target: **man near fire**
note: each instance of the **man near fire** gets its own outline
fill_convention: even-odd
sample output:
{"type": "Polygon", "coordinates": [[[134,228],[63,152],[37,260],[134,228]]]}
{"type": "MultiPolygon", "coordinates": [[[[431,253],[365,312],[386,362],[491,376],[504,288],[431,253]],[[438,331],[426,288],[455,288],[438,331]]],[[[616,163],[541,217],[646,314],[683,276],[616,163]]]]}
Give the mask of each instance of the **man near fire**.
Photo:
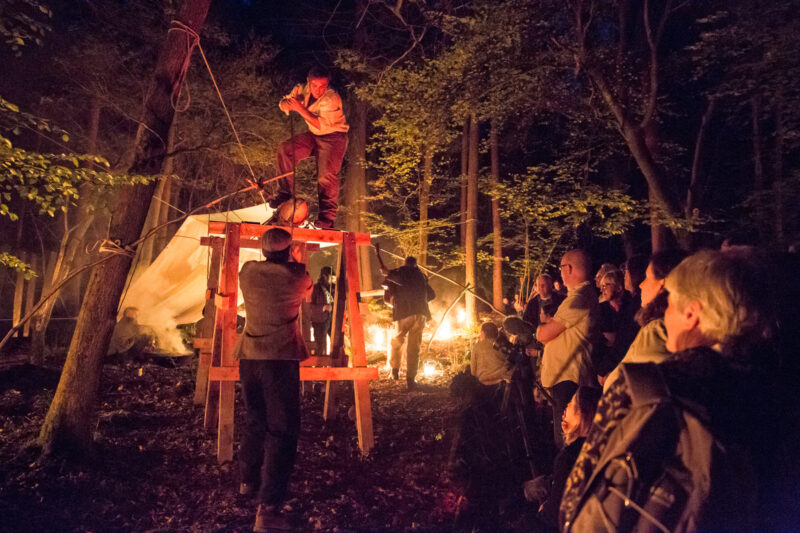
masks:
{"type": "Polygon", "coordinates": [[[435,297],[435,293],[428,283],[428,279],[419,268],[415,257],[410,256],[405,259],[404,266],[391,270],[385,270],[384,274],[391,293],[393,304],[393,319],[397,325],[397,333],[391,342],[391,350],[390,363],[393,379],[399,379],[399,371],[402,347],[407,340],[406,354],[407,358],[407,384],[410,391],[417,386],[415,379],[418,370],[419,356],[423,330],[425,323],[432,318],[427,303],[435,297]]]}
{"type": "Polygon", "coordinates": [[[290,262],[291,234],[280,228],[272,228],[263,234],[261,244],[266,261],[248,261],[241,269],[239,280],[247,311],[246,324],[237,349],[243,398],[246,412],[241,441],[240,458],[241,480],[240,491],[242,495],[257,495],[259,501],[254,530],[290,529],[288,519],[281,513],[295,461],[300,422],[299,381],[299,362],[309,356],[298,321],[299,310],[303,301],[312,290],[312,282],[304,264],[290,262]]]}
{"type": "Polygon", "coordinates": [[[333,227],[337,212],[339,187],[338,176],[348,143],[347,134],[349,127],[343,112],[342,101],[338,93],[329,87],[330,74],[317,67],[310,69],[305,85],[298,84],[279,102],[279,108],[288,115],[292,110],[301,115],[308,127],[308,131],[300,134],[280,144],[277,155],[279,174],[290,174],[279,181],[279,192],[270,202],[271,207],[276,208],[284,202],[292,198],[293,174],[293,166],[312,155],[316,156],[319,210],[315,227],[322,229],[329,229],[333,227]]]}

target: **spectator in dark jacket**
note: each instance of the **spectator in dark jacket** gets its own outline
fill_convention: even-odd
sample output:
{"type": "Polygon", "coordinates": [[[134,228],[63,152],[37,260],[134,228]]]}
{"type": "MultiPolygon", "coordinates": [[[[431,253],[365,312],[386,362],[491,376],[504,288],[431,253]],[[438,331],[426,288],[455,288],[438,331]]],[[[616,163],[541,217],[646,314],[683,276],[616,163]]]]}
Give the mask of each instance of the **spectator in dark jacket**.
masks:
{"type": "Polygon", "coordinates": [[[322,356],[327,354],[327,340],[331,330],[331,323],[333,300],[333,288],[331,284],[332,270],[330,266],[324,266],[321,270],[319,278],[313,289],[311,297],[311,319],[316,347],[315,355],[322,356]]]}
{"type": "Polygon", "coordinates": [[[634,317],[638,308],[631,294],[624,290],[624,281],[622,271],[613,271],[606,274],[601,283],[601,291],[604,301],[600,304],[599,313],[600,330],[602,334],[603,349],[599,351],[599,357],[594,360],[595,370],[599,376],[605,376],[617,365],[627,352],[639,329],[634,317]]]}
{"type": "Polygon", "coordinates": [[[522,319],[532,325],[534,329],[538,327],[540,320],[540,313],[543,308],[547,316],[553,316],[566,296],[555,292],[553,279],[550,275],[545,273],[537,277],[535,285],[536,289],[536,295],[527,302],[522,319]]]}
{"type": "Polygon", "coordinates": [[[428,283],[427,277],[423,274],[417,265],[416,258],[410,256],[406,258],[404,266],[389,271],[386,277],[393,300],[393,319],[397,324],[397,334],[392,340],[390,362],[394,379],[398,380],[402,346],[407,342],[406,354],[407,358],[407,382],[409,390],[416,387],[415,379],[417,372],[419,360],[419,353],[424,325],[431,317],[428,304],[436,295],[428,283]]]}

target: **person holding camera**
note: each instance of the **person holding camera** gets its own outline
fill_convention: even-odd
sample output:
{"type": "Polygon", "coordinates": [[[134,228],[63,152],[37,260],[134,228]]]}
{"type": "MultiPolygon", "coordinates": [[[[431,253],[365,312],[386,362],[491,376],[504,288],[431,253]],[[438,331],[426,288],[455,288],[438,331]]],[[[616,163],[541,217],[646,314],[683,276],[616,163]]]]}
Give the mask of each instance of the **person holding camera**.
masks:
{"type": "Polygon", "coordinates": [[[312,288],[312,282],[304,264],[290,261],[291,234],[283,229],[273,228],[263,234],[260,242],[266,261],[247,261],[239,273],[240,286],[248,312],[245,327],[236,349],[239,366],[242,394],[245,407],[245,421],[242,425],[240,456],[241,480],[240,495],[257,495],[259,501],[254,530],[290,529],[290,525],[282,510],[295,461],[300,424],[299,362],[309,356],[298,320],[300,307],[312,288]]]}

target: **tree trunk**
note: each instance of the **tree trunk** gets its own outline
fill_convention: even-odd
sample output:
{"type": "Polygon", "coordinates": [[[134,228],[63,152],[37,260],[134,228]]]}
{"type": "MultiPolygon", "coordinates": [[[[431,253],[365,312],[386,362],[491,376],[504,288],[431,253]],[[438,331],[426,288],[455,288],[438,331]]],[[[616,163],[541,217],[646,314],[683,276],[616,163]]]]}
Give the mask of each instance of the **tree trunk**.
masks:
{"type": "Polygon", "coordinates": [[[782,94],[779,92],[775,99],[775,133],[776,131],[774,154],[774,174],[772,187],[774,204],[775,236],[778,246],[781,250],[785,244],[784,223],[784,200],[783,177],[783,151],[785,135],[785,128],[783,118],[783,111],[782,107],[783,103],[782,94]]]}
{"type": "Polygon", "coordinates": [[[467,209],[467,179],[469,152],[469,117],[465,118],[462,130],[461,147],[460,202],[460,220],[459,229],[460,241],[462,248],[466,246],[466,231],[467,209]]]}
{"type": "MultiPolygon", "coordinates": [[[[367,103],[351,95],[350,99],[352,103],[348,117],[350,128],[348,135],[349,141],[347,159],[346,180],[345,184],[346,188],[347,206],[346,227],[348,231],[367,233],[365,214],[368,210],[366,180],[366,166],[367,116],[369,108],[367,103]]],[[[362,290],[372,290],[373,286],[372,271],[372,256],[368,247],[357,247],[362,290]]]]}
{"type": "Polygon", "coordinates": [[[433,178],[433,152],[427,144],[424,149],[423,160],[423,171],[419,191],[419,264],[423,266],[427,266],[428,245],[428,212],[430,200],[430,190],[433,178]]]}
{"type": "Polygon", "coordinates": [[[652,247],[653,253],[663,250],[669,246],[669,230],[661,224],[660,210],[671,216],[680,216],[682,211],[678,203],[667,190],[655,160],[653,145],[657,144],[655,133],[652,128],[647,132],[638,126],[626,125],[623,129],[623,134],[627,144],[640,170],[648,183],[648,192],[651,214],[651,227],[652,247]]]}
{"type": "MultiPolygon", "coordinates": [[[[92,193],[90,185],[85,184],[80,187],[80,198],[78,208],[78,221],[74,227],[69,227],[69,210],[64,213],[64,232],[60,240],[59,249],[52,271],[52,275],[46,275],[42,268],[42,289],[40,298],[45,298],[51,292],[51,288],[57,285],[75,269],[80,258],[78,253],[84,246],[84,239],[94,219],[93,210],[91,209],[92,193]]],[[[57,298],[53,297],[46,300],[31,319],[31,363],[37,365],[42,365],[44,361],[44,355],[46,344],[46,334],[57,298]]],[[[100,98],[94,97],[90,100],[87,148],[89,154],[97,154],[97,141],[102,108],[100,98]]],[[[80,287],[80,280],[76,280],[73,286],[80,287]]]]}
{"type": "Polygon", "coordinates": [[[764,199],[762,195],[765,187],[765,181],[763,167],[762,142],[760,124],[761,107],[759,98],[756,94],[751,100],[752,141],[753,149],[754,183],[754,191],[756,194],[756,219],[759,233],[762,240],[768,237],[765,230],[767,222],[765,212],[764,199]]]}
{"type": "Polygon", "coordinates": [[[499,199],[496,192],[499,181],[499,150],[497,134],[497,123],[492,119],[490,131],[491,185],[493,191],[493,195],[491,203],[492,215],[493,245],[493,296],[492,300],[495,307],[499,309],[503,309],[503,277],[502,266],[503,262],[502,239],[502,232],[499,199]]]}
{"type": "MultiPolygon", "coordinates": [[[[93,269],[58,386],[38,438],[44,454],[63,452],[84,453],[91,450],[96,413],[96,404],[103,361],[115,321],[119,301],[134,252],[127,247],[139,237],[155,186],[153,182],[149,184],[124,187],[119,192],[117,208],[112,216],[108,239],[121,243],[122,249],[108,260],[93,269]]],[[[165,155],[168,135],[175,112],[170,99],[182,88],[182,68],[192,50],[192,38],[183,31],[171,31],[167,34],[157,62],[151,86],[144,104],[143,116],[134,143],[134,158],[128,173],[153,176],[160,173],[165,155]]],[[[175,18],[199,34],[203,26],[211,0],[186,0],[181,5],[175,18]]]]}
{"type": "MultiPolygon", "coordinates": [[[[465,284],[471,287],[473,291],[477,291],[477,223],[478,177],[478,160],[479,138],[477,118],[473,112],[469,118],[469,141],[467,179],[467,198],[465,227],[466,231],[465,250],[465,284]]],[[[473,293],[467,292],[465,296],[467,326],[471,327],[477,323],[477,301],[473,293]]]]}
{"type": "MultiPolygon", "coordinates": [[[[169,212],[168,206],[165,202],[169,203],[169,193],[171,186],[171,175],[173,171],[173,157],[167,155],[160,173],[161,175],[156,187],[141,234],[142,237],[155,228],[168,220],[169,212]]],[[[135,272],[131,274],[135,278],[149,266],[166,244],[167,229],[163,228],[155,233],[152,237],[141,243],[137,250],[137,255],[135,263],[135,272]]],[[[166,150],[168,154],[173,151],[174,146],[175,124],[170,129],[166,150]]]]}

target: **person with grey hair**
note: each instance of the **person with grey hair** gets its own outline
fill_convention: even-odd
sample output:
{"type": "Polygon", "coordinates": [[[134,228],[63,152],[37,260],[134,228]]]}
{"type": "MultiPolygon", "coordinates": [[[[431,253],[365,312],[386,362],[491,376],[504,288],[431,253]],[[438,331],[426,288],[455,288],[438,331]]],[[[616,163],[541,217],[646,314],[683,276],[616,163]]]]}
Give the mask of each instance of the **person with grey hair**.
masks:
{"type": "Polygon", "coordinates": [[[298,320],[300,307],[312,289],[312,281],[303,264],[290,261],[291,234],[280,228],[272,228],[264,233],[261,240],[265,261],[247,261],[240,271],[239,280],[247,311],[246,324],[236,349],[245,411],[245,422],[242,426],[240,457],[241,483],[239,492],[243,495],[257,495],[259,502],[253,531],[266,531],[270,529],[291,529],[282,509],[295,461],[300,422],[299,379],[299,362],[309,356],[298,320]]]}
{"type": "MultiPolygon", "coordinates": [[[[770,483],[747,474],[769,451],[770,433],[775,427],[770,417],[775,406],[766,372],[769,340],[777,322],[773,312],[777,291],[765,267],[766,261],[749,253],[701,251],[683,260],[667,277],[664,285],[669,297],[664,319],[667,335],[666,346],[673,356],[661,363],[628,364],[600,400],[593,427],[568,480],[561,506],[561,524],[575,532],[590,524],[597,524],[596,513],[609,511],[608,491],[595,493],[595,470],[611,459],[603,452],[618,453],[620,441],[638,434],[636,443],[676,442],[676,448],[665,450],[664,463],[679,467],[683,461],[694,488],[688,501],[675,497],[677,486],[659,485],[663,510],[651,508],[654,487],[640,486],[630,504],[620,502],[618,512],[605,523],[613,525],[622,514],[632,527],[639,519],[652,528],[655,520],[665,520],[658,529],[674,531],[693,530],[758,530],[753,505],[761,482],[770,483]],[[632,399],[644,397],[643,381],[628,381],[645,373],[658,376],[664,393],[651,393],[675,399],[675,406],[695,414],[705,425],[702,433],[683,423],[634,425],[647,404],[632,399]],[[729,453],[721,463],[713,459],[715,453],[729,453]],[[724,451],[709,442],[724,441],[724,451]],[[711,446],[709,457],[704,455],[705,446],[711,446]],[[592,505],[583,505],[592,496],[592,505]],[[639,514],[632,509],[648,509],[639,514]],[[692,522],[674,522],[678,518],[692,522]]],[[[630,483],[637,483],[646,464],[639,464],[630,483]]],[[[658,471],[647,477],[661,483],[658,471]]],[[[662,453],[652,448],[642,453],[662,453]]]]}

